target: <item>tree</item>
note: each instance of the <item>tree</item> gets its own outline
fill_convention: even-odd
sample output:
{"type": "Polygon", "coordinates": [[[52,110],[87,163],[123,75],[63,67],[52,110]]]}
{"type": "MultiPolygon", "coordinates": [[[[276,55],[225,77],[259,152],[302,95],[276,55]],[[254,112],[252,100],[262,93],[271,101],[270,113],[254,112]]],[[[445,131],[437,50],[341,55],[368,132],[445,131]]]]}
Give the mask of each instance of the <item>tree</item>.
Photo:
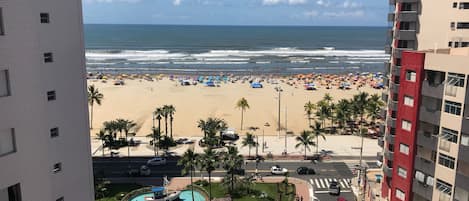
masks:
{"type": "Polygon", "coordinates": [[[351,102],[346,99],[341,99],[337,104],[335,109],[336,117],[337,120],[340,128],[344,128],[344,127],[346,124],[351,118],[351,102]]]}
{"type": "Polygon", "coordinates": [[[117,133],[116,135],[116,133],[118,129],[118,126],[116,121],[112,120],[113,121],[107,121],[103,122],[103,124],[104,130],[108,132],[111,136],[114,141],[116,138],[117,133]]]}
{"type": "Polygon", "coordinates": [[[311,123],[313,112],[316,108],[316,105],[310,101],[308,101],[304,106],[304,110],[308,119],[309,126],[311,127],[312,124],[311,123]]]}
{"type": "Polygon", "coordinates": [[[319,136],[321,136],[324,140],[326,139],[323,133],[323,129],[321,127],[321,123],[317,121],[315,121],[315,124],[310,128],[313,130],[312,134],[316,139],[316,154],[319,154],[319,136]]]}
{"type": "Polygon", "coordinates": [[[101,105],[101,101],[103,100],[103,94],[99,92],[98,87],[97,89],[94,85],[90,85],[88,88],[88,104],[89,104],[91,108],[90,123],[90,129],[94,128],[93,127],[93,119],[94,103],[101,105]]]}
{"type": "Polygon", "coordinates": [[[168,133],[168,123],[169,111],[169,107],[168,105],[164,105],[162,108],[162,113],[165,120],[165,134],[167,137],[168,133]]]}
{"type": "Polygon", "coordinates": [[[384,102],[381,101],[381,97],[375,93],[368,98],[368,103],[366,106],[366,111],[368,114],[368,118],[371,118],[373,126],[375,124],[376,118],[377,120],[380,116],[380,111],[383,106],[384,106],[384,102]]]}
{"type": "Polygon", "coordinates": [[[250,159],[251,148],[257,145],[256,141],[254,139],[254,135],[250,133],[246,133],[246,137],[244,139],[243,137],[242,145],[243,147],[248,146],[249,150],[249,154],[248,156],[250,159]]]}
{"type": "Polygon", "coordinates": [[[107,137],[106,136],[106,131],[103,129],[102,129],[97,133],[96,134],[99,140],[100,139],[102,143],[102,157],[104,157],[105,141],[107,137]]]}
{"type": "Polygon", "coordinates": [[[359,129],[359,133],[361,137],[360,156],[360,162],[359,164],[361,168],[362,166],[362,158],[363,148],[364,138],[362,128],[363,118],[365,114],[368,102],[368,93],[364,92],[360,92],[359,94],[353,96],[353,110],[356,115],[360,117],[360,121],[359,123],[360,127],[359,129]]]}
{"type": "Polygon", "coordinates": [[[325,120],[328,118],[329,114],[329,107],[326,101],[322,100],[316,104],[317,106],[316,116],[321,120],[323,128],[324,127],[326,127],[325,124],[325,120]]]}
{"type": "Polygon", "coordinates": [[[222,119],[214,118],[210,117],[206,120],[202,120],[202,119],[197,122],[198,123],[197,127],[198,126],[204,134],[204,140],[205,142],[209,142],[208,145],[213,146],[220,141],[216,138],[216,133],[220,133],[221,136],[221,132],[227,129],[227,125],[225,121],[222,119]]]}
{"type": "Polygon", "coordinates": [[[196,200],[194,198],[193,176],[197,160],[197,159],[199,156],[199,155],[195,153],[193,149],[187,149],[178,161],[178,165],[183,165],[183,169],[181,170],[181,174],[184,175],[186,175],[189,171],[190,177],[191,186],[192,196],[192,200],[196,200]]]}
{"type": "Polygon", "coordinates": [[[166,109],[169,115],[170,121],[170,137],[173,138],[173,126],[174,114],[176,111],[175,107],[172,105],[168,105],[166,109]]]}
{"type": "Polygon", "coordinates": [[[131,120],[124,120],[123,123],[123,128],[125,135],[126,140],[127,144],[128,154],[129,167],[130,165],[130,146],[128,138],[128,135],[130,130],[135,128],[137,125],[136,123],[131,120]]]}
{"type": "Polygon", "coordinates": [[[230,192],[233,192],[236,179],[235,176],[235,171],[241,169],[241,168],[243,164],[243,157],[238,151],[237,147],[232,146],[228,146],[228,151],[223,153],[222,156],[223,167],[230,175],[230,181],[229,179],[230,187],[230,192]]]}
{"type": "Polygon", "coordinates": [[[243,126],[244,112],[245,110],[250,108],[250,107],[246,99],[244,97],[240,99],[236,104],[236,108],[242,109],[241,110],[241,124],[240,129],[243,130],[243,126]]]}
{"type": "MultiPolygon", "coordinates": [[[[158,119],[158,126],[156,131],[158,131],[153,135],[154,139],[153,140],[154,146],[159,146],[159,142],[161,135],[161,123],[162,115],[164,114],[164,110],[163,112],[162,108],[156,108],[154,112],[154,116],[155,114],[157,121],[158,119]],[[157,141],[158,139],[158,143],[157,141]]],[[[156,130],[152,131],[155,132],[155,131],[156,130]]]]}
{"type": "Polygon", "coordinates": [[[297,148],[301,146],[304,146],[304,158],[306,159],[307,150],[310,151],[310,146],[314,146],[316,145],[312,138],[311,131],[307,131],[305,130],[301,132],[300,136],[297,136],[296,139],[297,143],[298,142],[295,146],[295,148],[297,148]]]}
{"type": "Polygon", "coordinates": [[[219,161],[216,151],[209,147],[206,149],[205,149],[203,154],[199,155],[198,160],[198,165],[201,170],[205,170],[208,174],[209,180],[209,200],[212,200],[212,195],[211,176],[212,172],[218,167],[218,159],[219,161]]]}

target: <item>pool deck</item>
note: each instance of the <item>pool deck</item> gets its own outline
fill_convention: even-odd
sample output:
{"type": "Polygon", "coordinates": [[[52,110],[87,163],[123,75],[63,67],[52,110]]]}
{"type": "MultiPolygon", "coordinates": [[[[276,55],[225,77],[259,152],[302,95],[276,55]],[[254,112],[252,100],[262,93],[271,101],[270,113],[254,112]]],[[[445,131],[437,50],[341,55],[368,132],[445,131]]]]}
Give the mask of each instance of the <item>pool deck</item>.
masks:
{"type": "MultiPolygon", "coordinates": [[[[296,178],[288,177],[289,182],[294,184],[296,189],[296,193],[299,197],[303,197],[303,201],[312,200],[313,195],[310,195],[310,186],[306,181],[296,178]]],[[[178,177],[171,179],[170,184],[166,187],[170,190],[182,190],[186,188],[186,186],[190,184],[190,177],[178,177]]],[[[275,183],[283,181],[285,177],[263,177],[263,181],[259,180],[255,182],[262,183],[275,183]]],[[[213,177],[212,180],[213,182],[221,181],[222,177],[213,177]]],[[[200,177],[194,177],[193,180],[194,182],[200,180],[200,177]]]]}

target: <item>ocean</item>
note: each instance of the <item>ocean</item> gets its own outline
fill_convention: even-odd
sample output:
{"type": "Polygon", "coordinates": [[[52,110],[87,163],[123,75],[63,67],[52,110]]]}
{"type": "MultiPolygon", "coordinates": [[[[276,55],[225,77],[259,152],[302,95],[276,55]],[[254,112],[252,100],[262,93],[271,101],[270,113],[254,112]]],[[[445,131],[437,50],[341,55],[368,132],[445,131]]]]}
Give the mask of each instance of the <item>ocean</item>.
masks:
{"type": "Polygon", "coordinates": [[[152,73],[197,74],[229,73],[240,74],[275,74],[322,73],[375,72],[380,72],[384,70],[383,63],[389,56],[383,51],[386,39],[386,27],[301,27],[279,26],[199,26],[167,25],[110,25],[84,24],[86,55],[86,64],[88,72],[123,73],[152,73]]]}

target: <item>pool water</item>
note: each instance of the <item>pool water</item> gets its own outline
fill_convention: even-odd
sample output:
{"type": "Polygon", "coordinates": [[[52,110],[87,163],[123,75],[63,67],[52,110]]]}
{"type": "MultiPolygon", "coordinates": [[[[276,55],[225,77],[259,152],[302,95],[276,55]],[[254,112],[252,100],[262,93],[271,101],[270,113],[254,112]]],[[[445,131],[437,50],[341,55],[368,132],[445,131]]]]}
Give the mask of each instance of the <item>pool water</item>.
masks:
{"type": "MultiPolygon", "coordinates": [[[[182,191],[179,196],[179,199],[182,201],[205,201],[204,195],[203,197],[199,192],[195,191],[194,192],[194,200],[192,200],[192,194],[190,190],[185,190],[187,191],[182,191]]],[[[146,193],[148,194],[143,194],[136,197],[130,200],[133,201],[145,201],[144,198],[147,197],[152,197],[153,195],[153,193],[146,193]]]]}

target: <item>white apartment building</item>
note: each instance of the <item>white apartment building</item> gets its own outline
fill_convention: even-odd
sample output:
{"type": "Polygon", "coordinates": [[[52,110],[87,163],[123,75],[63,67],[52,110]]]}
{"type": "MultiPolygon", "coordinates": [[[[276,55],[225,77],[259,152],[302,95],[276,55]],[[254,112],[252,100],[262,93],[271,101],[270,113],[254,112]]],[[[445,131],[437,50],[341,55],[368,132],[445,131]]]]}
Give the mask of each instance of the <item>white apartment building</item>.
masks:
{"type": "Polygon", "coordinates": [[[90,145],[86,88],[82,12],[81,0],[0,0],[0,201],[90,201],[94,199],[90,145]]]}

